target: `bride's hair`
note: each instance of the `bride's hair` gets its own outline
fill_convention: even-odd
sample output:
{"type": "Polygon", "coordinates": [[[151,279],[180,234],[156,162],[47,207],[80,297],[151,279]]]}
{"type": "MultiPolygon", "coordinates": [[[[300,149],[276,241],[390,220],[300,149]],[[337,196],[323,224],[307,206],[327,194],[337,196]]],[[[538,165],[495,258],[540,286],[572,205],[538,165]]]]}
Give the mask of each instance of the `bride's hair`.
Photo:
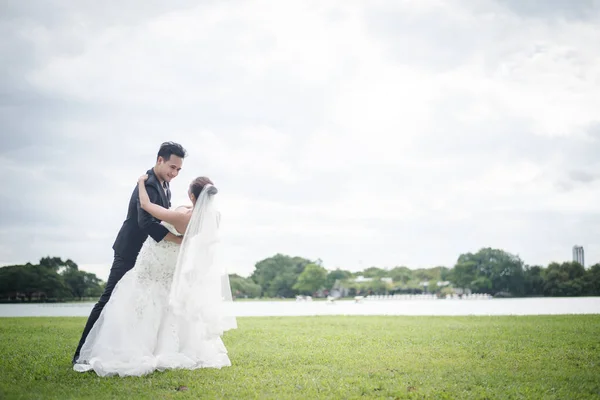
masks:
{"type": "Polygon", "coordinates": [[[198,199],[203,188],[208,184],[213,185],[209,190],[209,194],[213,195],[217,193],[218,191],[211,180],[207,177],[199,177],[194,179],[190,185],[190,191],[196,199],[198,199]]]}

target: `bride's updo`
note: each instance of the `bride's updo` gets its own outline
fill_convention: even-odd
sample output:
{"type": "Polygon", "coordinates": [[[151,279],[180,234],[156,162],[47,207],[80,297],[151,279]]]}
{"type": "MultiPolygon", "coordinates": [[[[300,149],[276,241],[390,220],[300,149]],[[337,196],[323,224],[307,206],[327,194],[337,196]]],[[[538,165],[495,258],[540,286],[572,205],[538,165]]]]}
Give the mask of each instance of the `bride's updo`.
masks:
{"type": "Polygon", "coordinates": [[[193,195],[195,199],[198,199],[202,190],[207,184],[214,185],[209,188],[209,194],[212,195],[216,194],[218,191],[211,180],[207,177],[199,177],[194,179],[190,185],[189,189],[191,194],[193,195]]]}

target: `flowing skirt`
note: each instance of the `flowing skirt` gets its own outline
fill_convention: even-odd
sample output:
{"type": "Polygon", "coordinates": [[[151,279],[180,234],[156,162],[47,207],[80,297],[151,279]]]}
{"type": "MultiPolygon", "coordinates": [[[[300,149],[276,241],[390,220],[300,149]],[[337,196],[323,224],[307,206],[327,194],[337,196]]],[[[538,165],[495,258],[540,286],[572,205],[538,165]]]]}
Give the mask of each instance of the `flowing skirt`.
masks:
{"type": "MultiPolygon", "coordinates": [[[[157,370],[178,369],[219,368],[232,365],[220,334],[223,330],[215,329],[220,323],[218,316],[213,319],[210,313],[190,318],[174,314],[168,304],[168,298],[179,247],[171,242],[155,242],[152,238],[148,238],[142,247],[135,266],[116,285],[111,297],[89,334],[81,350],[79,359],[73,367],[75,371],[82,372],[93,370],[100,376],[141,376],[157,370]]],[[[203,304],[209,308],[211,304],[203,304]]]]}

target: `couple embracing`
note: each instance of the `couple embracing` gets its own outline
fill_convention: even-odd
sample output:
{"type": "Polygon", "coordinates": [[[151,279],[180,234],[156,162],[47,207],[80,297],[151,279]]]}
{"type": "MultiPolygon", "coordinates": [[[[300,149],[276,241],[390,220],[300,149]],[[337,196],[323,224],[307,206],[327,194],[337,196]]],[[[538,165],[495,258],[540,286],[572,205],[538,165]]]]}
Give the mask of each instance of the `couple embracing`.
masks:
{"type": "Polygon", "coordinates": [[[186,155],[185,149],[177,143],[165,142],[159,149],[155,166],[139,179],[130,199],[127,216],[113,246],[114,260],[104,292],[92,310],[73,358],[73,369],[82,372],[93,370],[100,376],[141,376],[157,370],[178,369],[219,368],[232,365],[221,337],[224,332],[237,327],[236,318],[228,311],[232,297],[227,272],[214,262],[220,218],[213,200],[217,190],[209,178],[200,176],[191,182],[188,193],[192,206],[181,206],[171,210],[170,181],[178,175],[186,155]]]}

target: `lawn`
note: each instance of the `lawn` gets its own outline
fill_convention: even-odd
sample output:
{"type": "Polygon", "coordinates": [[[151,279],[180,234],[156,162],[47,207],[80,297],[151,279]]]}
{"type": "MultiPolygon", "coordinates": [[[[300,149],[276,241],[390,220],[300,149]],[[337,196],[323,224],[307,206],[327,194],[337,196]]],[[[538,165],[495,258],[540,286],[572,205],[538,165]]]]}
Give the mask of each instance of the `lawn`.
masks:
{"type": "Polygon", "coordinates": [[[86,318],[0,318],[0,399],[146,398],[151,399],[225,398],[230,399],[316,399],[386,398],[479,399],[571,399],[600,398],[600,315],[581,316],[495,317],[326,317],[238,318],[239,329],[226,334],[224,339],[234,366],[220,370],[170,371],[137,378],[99,378],[93,373],[79,374],[71,370],[70,359],[86,318]]]}

